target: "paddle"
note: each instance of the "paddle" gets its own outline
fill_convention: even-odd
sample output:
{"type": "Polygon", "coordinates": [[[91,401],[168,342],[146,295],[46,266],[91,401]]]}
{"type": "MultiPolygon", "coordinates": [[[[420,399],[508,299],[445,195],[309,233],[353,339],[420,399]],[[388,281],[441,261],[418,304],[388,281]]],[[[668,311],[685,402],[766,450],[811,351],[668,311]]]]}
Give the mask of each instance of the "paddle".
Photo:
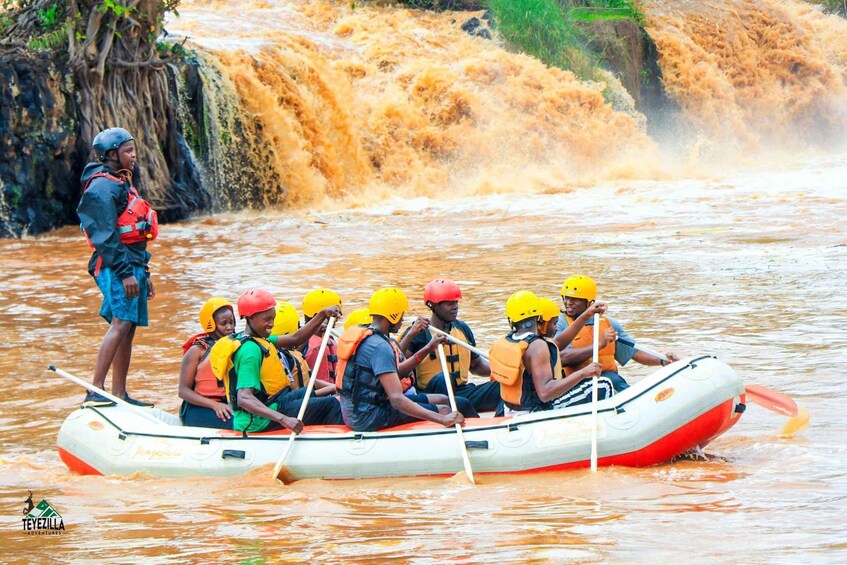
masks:
{"type": "Polygon", "coordinates": [[[774,390],[760,385],[751,384],[745,386],[745,390],[747,399],[777,413],[791,417],[796,417],[798,414],[798,407],[795,401],[786,395],[774,390]]]}
{"type": "Polygon", "coordinates": [[[671,360],[663,354],[650,349],[643,346],[637,345],[635,343],[625,339],[618,337],[616,341],[624,345],[653,356],[658,358],[666,362],[671,360]]]}
{"type": "MultiPolygon", "coordinates": [[[[304,416],[315,381],[322,362],[324,358],[324,354],[336,319],[335,317],[330,317],[319,348],[314,368],[313,368],[298,414],[297,419],[302,420],[304,416]]],[[[283,453],[277,462],[273,471],[273,478],[287,484],[292,481],[288,479],[284,465],[291,450],[292,445],[298,434],[292,431],[289,441],[283,453]]]]}
{"type": "MultiPolygon", "coordinates": [[[[774,412],[796,419],[808,421],[808,414],[802,414],[794,400],[788,396],[775,390],[759,385],[746,385],[745,390],[748,400],[774,412]]],[[[464,347],[487,360],[488,356],[482,351],[430,325],[429,329],[435,333],[446,336],[449,341],[464,347]]],[[[658,352],[619,337],[617,341],[622,344],[656,357],[665,361],[671,361],[666,356],[658,352]]],[[[798,427],[803,425],[790,422],[786,424],[786,428],[793,426],[798,427]]]]}
{"type": "Polygon", "coordinates": [[[448,333],[441,330],[430,325],[428,329],[434,333],[444,336],[451,342],[466,348],[470,351],[479,355],[484,359],[488,360],[488,355],[483,351],[471,345],[466,342],[459,339],[448,333]]]}
{"type": "MultiPolygon", "coordinates": [[[[597,472],[597,428],[598,418],[597,414],[598,376],[594,375],[592,378],[592,407],[591,411],[592,417],[591,444],[590,466],[592,474],[597,472]]],[[[593,323],[593,363],[599,363],[599,340],[600,314],[594,314],[593,323]]]]}
{"type": "Polygon", "coordinates": [[[121,399],[109,393],[62,370],[51,364],[52,365],[48,365],[48,370],[52,371],[66,379],[77,384],[94,393],[98,394],[120,406],[128,409],[137,413],[151,421],[159,425],[166,425],[168,424],[149,413],[149,408],[144,408],[132,405],[121,399]]]}
{"type": "MultiPolygon", "coordinates": [[[[457,411],[457,407],[454,394],[452,382],[452,378],[448,370],[443,345],[438,343],[438,352],[445,384],[448,392],[451,411],[457,411]]],[[[461,425],[457,423],[455,427],[461,448],[461,452],[463,460],[464,469],[470,482],[475,485],[474,475],[471,466],[467,449],[463,436],[463,431],[461,425]]]]}

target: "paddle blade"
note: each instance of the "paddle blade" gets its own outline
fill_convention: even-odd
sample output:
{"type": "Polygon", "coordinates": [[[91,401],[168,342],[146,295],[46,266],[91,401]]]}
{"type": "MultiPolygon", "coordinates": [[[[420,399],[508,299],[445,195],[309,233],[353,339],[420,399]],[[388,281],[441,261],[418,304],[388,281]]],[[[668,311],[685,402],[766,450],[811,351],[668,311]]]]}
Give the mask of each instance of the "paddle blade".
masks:
{"type": "Polygon", "coordinates": [[[790,438],[807,427],[809,423],[809,414],[807,408],[800,406],[798,408],[798,412],[797,416],[790,418],[784,425],[780,433],[780,437],[786,438],[790,438]]]}
{"type": "Polygon", "coordinates": [[[286,485],[293,483],[296,479],[293,477],[285,466],[275,469],[274,475],[276,480],[286,485]]]}
{"type": "Polygon", "coordinates": [[[798,408],[796,402],[791,398],[786,395],[769,388],[758,385],[745,385],[746,398],[750,401],[760,405],[765,408],[786,416],[793,417],[798,416],[798,408]]]}
{"type": "Polygon", "coordinates": [[[475,478],[471,475],[469,476],[466,471],[460,471],[448,478],[448,482],[456,484],[474,486],[478,484],[475,478]]]}

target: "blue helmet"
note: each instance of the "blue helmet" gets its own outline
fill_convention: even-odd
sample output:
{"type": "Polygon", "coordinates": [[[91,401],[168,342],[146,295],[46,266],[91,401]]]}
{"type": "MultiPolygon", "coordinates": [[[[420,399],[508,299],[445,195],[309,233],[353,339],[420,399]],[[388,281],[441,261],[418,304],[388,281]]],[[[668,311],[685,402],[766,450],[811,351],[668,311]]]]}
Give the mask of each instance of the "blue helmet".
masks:
{"type": "Polygon", "coordinates": [[[128,131],[122,128],[116,127],[106,129],[97,134],[92,142],[92,146],[98,159],[102,161],[105,157],[106,153],[111,150],[116,150],[124,143],[134,139],[128,131]]]}

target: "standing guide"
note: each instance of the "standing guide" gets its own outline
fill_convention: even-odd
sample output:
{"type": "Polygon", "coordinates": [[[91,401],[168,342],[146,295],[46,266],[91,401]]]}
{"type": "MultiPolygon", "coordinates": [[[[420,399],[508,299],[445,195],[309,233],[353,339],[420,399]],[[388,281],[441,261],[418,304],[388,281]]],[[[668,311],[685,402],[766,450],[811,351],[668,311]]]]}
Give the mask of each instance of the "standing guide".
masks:
{"type": "MultiPolygon", "coordinates": [[[[111,128],[102,131],[93,139],[92,147],[99,161],[86,165],[81,178],[83,191],[77,211],[81,224],[81,229],[93,251],[88,268],[103,296],[100,314],[110,326],[103,338],[94,369],[93,385],[103,390],[108,370],[112,369],[112,394],[131,404],[148,407],[152,404],[134,399],[127,394],[126,385],[136,327],[149,325],[147,301],[155,297],[154,285],[150,279],[148,243],[156,238],[158,231],[157,215],[148,202],[143,199],[133,185],[133,174],[137,170],[136,149],[133,137],[126,129],[111,128]]],[[[104,406],[114,404],[99,394],[88,391],[83,404],[104,406]]]]}

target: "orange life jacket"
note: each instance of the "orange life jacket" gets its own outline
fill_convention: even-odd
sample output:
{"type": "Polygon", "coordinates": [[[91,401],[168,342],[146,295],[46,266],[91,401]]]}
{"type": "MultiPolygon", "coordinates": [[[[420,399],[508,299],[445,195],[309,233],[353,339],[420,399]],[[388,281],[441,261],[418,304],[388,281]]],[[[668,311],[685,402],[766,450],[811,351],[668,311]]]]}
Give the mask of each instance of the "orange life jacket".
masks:
{"type": "MultiPolygon", "coordinates": [[[[338,342],[338,363],[336,375],[336,387],[340,394],[350,397],[355,407],[362,403],[380,405],[387,403],[387,398],[383,389],[375,375],[367,382],[359,377],[360,370],[355,364],[354,358],[360,344],[369,336],[376,335],[386,340],[391,346],[395,355],[395,361],[398,367],[401,361],[402,354],[398,345],[393,340],[369,327],[359,326],[352,326],[344,331],[338,342]]],[[[413,383],[410,377],[400,379],[403,391],[407,390],[413,383]]]]}
{"type": "MultiPolygon", "coordinates": [[[[607,345],[599,350],[599,355],[598,360],[601,366],[602,371],[606,371],[617,372],[618,370],[615,359],[615,354],[616,350],[614,341],[610,341],[607,345]]],[[[577,348],[588,346],[593,346],[593,326],[586,325],[580,331],[571,343],[572,347],[577,348]]],[[[590,357],[578,365],[570,365],[564,367],[565,374],[569,376],[573,373],[587,366],[593,362],[592,357],[590,357]]],[[[604,317],[600,317],[600,333],[612,327],[608,319],[604,317]]],[[[574,323],[573,318],[567,317],[568,324],[574,323]]]]}
{"type": "MultiPolygon", "coordinates": [[[[83,192],[88,189],[94,178],[105,177],[115,182],[128,184],[128,200],[126,208],[118,215],[116,226],[121,243],[128,244],[151,241],[155,240],[158,234],[158,218],[156,212],[147,201],[142,198],[126,176],[117,176],[105,171],[99,171],[90,177],[83,188],[83,192]]],[[[90,247],[95,248],[81,225],[81,229],[90,247]]]]}
{"type": "Polygon", "coordinates": [[[548,409],[550,403],[543,402],[538,396],[531,374],[524,364],[523,357],[526,350],[533,341],[541,339],[547,344],[550,351],[553,379],[561,379],[563,375],[558,349],[554,342],[533,334],[519,340],[514,339],[514,333],[509,334],[497,340],[490,350],[489,359],[492,379],[500,383],[501,398],[508,407],[514,410],[528,410],[532,411],[548,409]]]}
{"type": "MultiPolygon", "coordinates": [[[[338,362],[337,349],[337,345],[334,339],[330,338],[327,343],[323,358],[318,371],[317,378],[331,383],[335,383],[338,362]]],[[[314,358],[309,364],[309,369],[313,368],[315,363],[317,363],[317,351],[319,351],[319,346],[322,340],[321,336],[314,335],[307,343],[308,349],[305,356],[310,356],[313,347],[315,350],[314,358]]]]}
{"type": "Polygon", "coordinates": [[[203,348],[203,353],[198,364],[196,371],[194,385],[194,391],[205,397],[225,402],[226,396],[226,392],[224,382],[218,379],[212,371],[211,364],[209,358],[209,353],[216,340],[212,338],[210,334],[206,333],[202,333],[191,337],[183,344],[183,350],[185,354],[192,346],[197,345],[203,348]]]}

